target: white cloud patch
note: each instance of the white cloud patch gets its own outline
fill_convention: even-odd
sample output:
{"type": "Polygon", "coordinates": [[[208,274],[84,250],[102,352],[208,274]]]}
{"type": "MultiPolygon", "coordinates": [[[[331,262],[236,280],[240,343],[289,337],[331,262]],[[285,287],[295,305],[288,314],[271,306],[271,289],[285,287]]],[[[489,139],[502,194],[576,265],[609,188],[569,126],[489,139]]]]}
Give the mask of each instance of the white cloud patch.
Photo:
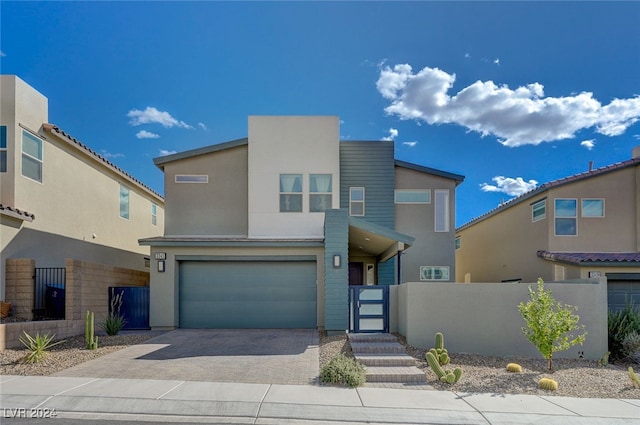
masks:
{"type": "Polygon", "coordinates": [[[501,176],[495,176],[492,180],[496,185],[492,185],[487,183],[483,183],[480,185],[480,189],[485,192],[499,192],[504,193],[510,196],[518,196],[536,188],[538,183],[536,180],[529,180],[527,183],[522,177],[513,178],[501,176]]]}
{"type": "Polygon", "coordinates": [[[177,151],[173,150],[168,150],[162,149],[159,151],[160,155],[160,156],[164,156],[171,155],[177,153],[177,151]]]}
{"type": "Polygon", "coordinates": [[[160,111],[154,107],[147,107],[144,111],[135,109],[128,112],[127,117],[130,117],[129,125],[136,126],[146,124],[160,124],[166,128],[177,127],[189,129],[194,128],[183,121],[180,121],[171,116],[168,112],[160,111]]]}
{"type": "Polygon", "coordinates": [[[104,149],[102,149],[101,152],[101,156],[108,159],[112,159],[125,157],[125,155],[121,153],[111,153],[104,149]]]}
{"type": "Polygon", "coordinates": [[[137,133],[136,134],[136,138],[141,139],[153,139],[161,137],[158,134],[150,132],[145,130],[142,130],[137,133]]]}
{"type": "Polygon", "coordinates": [[[484,136],[493,135],[504,145],[512,147],[573,138],[578,131],[593,127],[597,133],[608,136],[619,136],[640,119],[640,96],[624,99],[615,99],[603,106],[591,93],[585,92],[564,97],[545,97],[543,84],[534,83],[512,89],[505,85],[498,86],[492,81],[477,81],[455,94],[449,94],[457,76],[435,68],[426,67],[415,74],[409,64],[399,64],[392,67],[387,66],[381,69],[376,86],[381,95],[391,102],[385,110],[388,114],[396,115],[401,119],[410,119],[431,124],[457,124],[484,136]]]}
{"type": "Polygon", "coordinates": [[[408,142],[404,142],[402,143],[403,145],[411,148],[416,146],[419,143],[416,141],[412,141],[408,142]]]}
{"type": "Polygon", "coordinates": [[[207,130],[208,130],[207,126],[203,123],[202,122],[198,122],[197,124],[199,128],[206,131],[207,130]]]}
{"type": "Polygon", "coordinates": [[[389,135],[382,138],[382,140],[388,141],[393,140],[399,135],[398,129],[393,128],[388,129],[389,135]]]}
{"type": "Polygon", "coordinates": [[[595,140],[593,139],[589,139],[591,140],[585,140],[580,143],[581,146],[586,148],[588,150],[592,150],[595,146],[595,140]]]}

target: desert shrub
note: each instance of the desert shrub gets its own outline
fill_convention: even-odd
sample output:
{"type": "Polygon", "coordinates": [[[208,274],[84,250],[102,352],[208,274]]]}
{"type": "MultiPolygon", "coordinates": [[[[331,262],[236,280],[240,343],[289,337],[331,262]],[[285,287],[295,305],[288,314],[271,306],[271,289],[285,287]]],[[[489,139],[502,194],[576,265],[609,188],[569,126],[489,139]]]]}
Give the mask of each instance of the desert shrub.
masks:
{"type": "Polygon", "coordinates": [[[640,309],[634,305],[633,299],[626,303],[624,308],[615,312],[610,310],[608,314],[608,339],[609,349],[612,359],[622,359],[626,357],[623,347],[623,342],[628,335],[634,332],[640,333],[640,309]]]}
{"type": "Polygon", "coordinates": [[[27,351],[27,355],[21,360],[26,363],[37,363],[41,361],[46,357],[48,350],[55,346],[64,342],[64,340],[53,342],[55,335],[51,335],[47,334],[43,335],[36,333],[35,337],[31,336],[26,331],[22,331],[24,335],[19,337],[19,341],[24,345],[27,351]]]}
{"type": "Polygon", "coordinates": [[[622,343],[622,349],[623,353],[627,358],[640,364],[640,332],[634,330],[626,335],[622,343]]]}
{"type": "Polygon", "coordinates": [[[106,317],[104,322],[99,325],[109,336],[117,335],[123,328],[126,323],[124,316],[117,314],[113,313],[109,313],[106,317]]]}
{"type": "Polygon", "coordinates": [[[321,382],[342,385],[346,385],[354,387],[364,384],[366,380],[366,374],[363,366],[354,359],[340,354],[335,357],[326,365],[322,369],[320,375],[321,382]]]}

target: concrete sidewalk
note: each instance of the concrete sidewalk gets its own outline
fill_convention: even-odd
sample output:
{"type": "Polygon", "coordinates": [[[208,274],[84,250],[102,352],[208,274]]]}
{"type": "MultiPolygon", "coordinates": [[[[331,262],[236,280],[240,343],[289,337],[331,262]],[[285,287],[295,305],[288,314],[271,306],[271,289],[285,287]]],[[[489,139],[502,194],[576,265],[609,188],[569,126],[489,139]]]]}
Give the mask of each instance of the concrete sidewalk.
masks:
{"type": "Polygon", "coordinates": [[[640,400],[600,399],[587,399],[549,396],[480,394],[461,394],[445,391],[374,388],[367,387],[354,389],[307,385],[249,384],[243,383],[67,377],[0,376],[0,418],[16,417],[24,414],[54,412],[58,417],[96,419],[130,419],[155,422],[182,421],[209,423],[271,424],[296,423],[300,424],[336,422],[358,424],[364,423],[411,424],[527,424],[539,423],[564,425],[571,424],[640,424],[640,400]]]}

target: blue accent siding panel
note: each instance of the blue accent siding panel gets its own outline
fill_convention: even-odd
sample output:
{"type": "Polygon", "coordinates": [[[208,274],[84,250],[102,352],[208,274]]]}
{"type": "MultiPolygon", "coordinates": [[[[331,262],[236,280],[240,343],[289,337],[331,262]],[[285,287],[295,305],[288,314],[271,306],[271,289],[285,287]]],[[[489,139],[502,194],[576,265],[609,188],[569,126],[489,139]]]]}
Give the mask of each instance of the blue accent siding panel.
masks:
{"type": "Polygon", "coordinates": [[[113,297],[122,294],[122,304],[120,308],[120,313],[125,319],[125,324],[123,329],[127,330],[138,329],[149,329],[150,287],[109,287],[109,305],[111,305],[113,297]]]}
{"type": "Polygon", "coordinates": [[[342,141],[340,145],[340,206],[348,211],[349,207],[349,187],[365,187],[365,214],[362,218],[373,223],[393,229],[395,228],[395,209],[394,198],[395,176],[394,141],[360,141],[346,142],[342,141]]]}
{"type": "Polygon", "coordinates": [[[395,284],[397,279],[396,274],[396,259],[395,257],[385,262],[378,264],[378,285],[391,285],[395,284]]]}
{"type": "Polygon", "coordinates": [[[339,210],[326,210],[325,215],[325,321],[324,328],[328,331],[347,331],[349,313],[348,308],[348,233],[349,229],[348,210],[341,209],[339,210]],[[341,267],[334,269],[333,258],[336,254],[341,256],[341,267]]]}

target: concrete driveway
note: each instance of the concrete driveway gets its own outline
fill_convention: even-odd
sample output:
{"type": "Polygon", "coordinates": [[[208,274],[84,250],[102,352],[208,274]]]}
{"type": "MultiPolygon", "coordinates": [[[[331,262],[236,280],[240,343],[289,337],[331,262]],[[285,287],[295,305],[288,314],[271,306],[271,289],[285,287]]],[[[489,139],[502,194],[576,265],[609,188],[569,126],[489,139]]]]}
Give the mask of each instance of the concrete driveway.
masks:
{"type": "Polygon", "coordinates": [[[109,378],[151,379],[278,384],[308,384],[317,382],[319,365],[319,346],[317,330],[259,330],[177,329],[153,338],[143,343],[98,358],[60,372],[53,376],[109,378]]]}

